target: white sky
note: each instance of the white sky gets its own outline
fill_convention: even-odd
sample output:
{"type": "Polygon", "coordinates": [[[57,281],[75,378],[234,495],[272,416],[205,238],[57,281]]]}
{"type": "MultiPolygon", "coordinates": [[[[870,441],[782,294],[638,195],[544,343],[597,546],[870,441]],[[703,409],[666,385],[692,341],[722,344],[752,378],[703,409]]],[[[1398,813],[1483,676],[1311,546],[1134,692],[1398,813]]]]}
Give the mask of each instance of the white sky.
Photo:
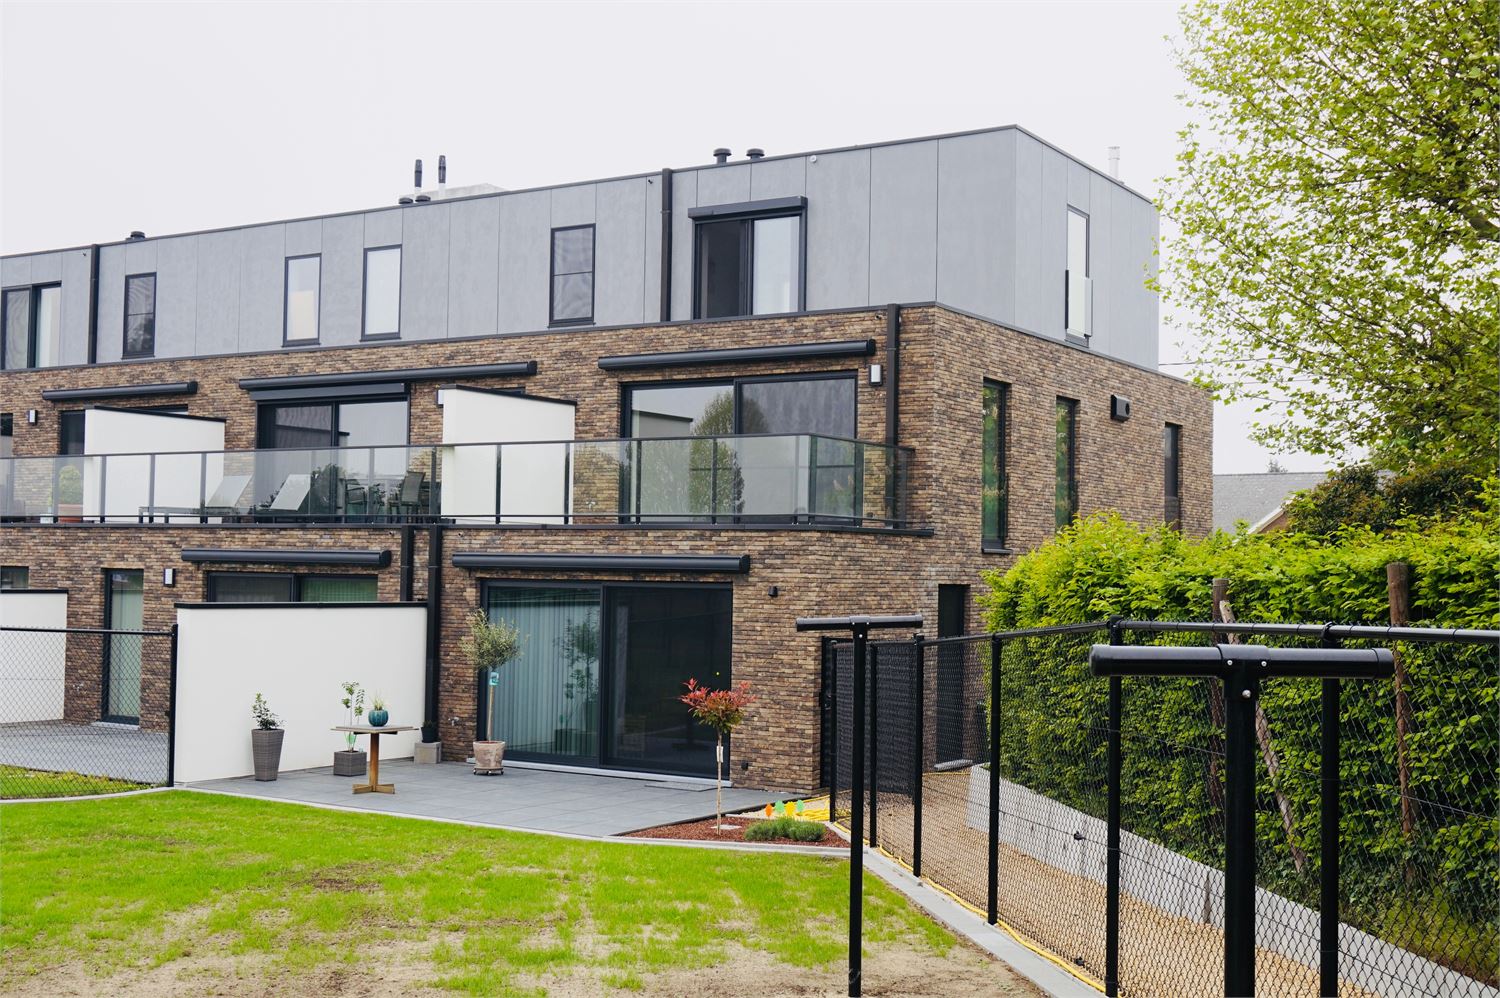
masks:
{"type": "MultiPolygon", "coordinates": [[[[4,2],[0,12],[0,252],[11,253],[118,239],[137,228],[153,235],[382,205],[409,191],[412,159],[422,156],[432,185],[439,152],[448,155],[450,185],[487,182],[518,188],[703,163],[715,146],[786,153],[1016,122],[1101,168],[1110,144],[1122,146],[1122,180],[1151,196],[1170,166],[1184,115],[1174,96],[1183,88],[1165,36],[1177,33],[1175,2],[833,3],[166,3],[4,2]]],[[[1215,471],[1262,471],[1269,455],[1246,439],[1248,409],[1220,407],[1216,416],[1215,471]]],[[[1281,455],[1290,471],[1325,468],[1323,457],[1281,455]]],[[[1182,360],[1175,332],[1163,331],[1162,362],[1182,360]]]]}

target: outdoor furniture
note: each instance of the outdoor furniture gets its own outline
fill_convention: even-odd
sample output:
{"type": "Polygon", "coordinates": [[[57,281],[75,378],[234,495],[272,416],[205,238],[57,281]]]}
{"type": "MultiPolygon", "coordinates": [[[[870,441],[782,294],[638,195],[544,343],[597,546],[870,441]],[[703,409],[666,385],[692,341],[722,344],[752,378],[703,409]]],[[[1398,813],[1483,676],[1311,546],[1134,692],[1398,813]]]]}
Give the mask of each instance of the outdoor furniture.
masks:
{"type": "Polygon", "coordinates": [[[170,507],[162,506],[140,507],[140,519],[153,523],[157,515],[163,516],[169,522],[172,515],[184,515],[201,517],[214,516],[233,516],[242,511],[240,500],[251,479],[251,475],[229,475],[223,477],[213,493],[202,507],[170,507]]]}
{"type": "Polygon", "coordinates": [[[307,498],[311,488],[311,475],[303,473],[288,475],[267,509],[271,513],[284,512],[295,513],[300,511],[307,498]]]}
{"type": "Polygon", "coordinates": [[[400,513],[410,513],[414,515],[420,512],[423,507],[422,496],[426,474],[420,471],[408,471],[403,479],[398,495],[393,504],[400,513]]]}
{"type": "Polygon", "coordinates": [[[375,727],[363,725],[335,726],[332,731],[369,735],[369,744],[368,783],[353,785],[352,790],[353,794],[369,793],[373,792],[391,794],[395,792],[393,784],[380,784],[379,779],[379,738],[381,734],[391,734],[416,730],[416,726],[393,726],[375,727]]]}

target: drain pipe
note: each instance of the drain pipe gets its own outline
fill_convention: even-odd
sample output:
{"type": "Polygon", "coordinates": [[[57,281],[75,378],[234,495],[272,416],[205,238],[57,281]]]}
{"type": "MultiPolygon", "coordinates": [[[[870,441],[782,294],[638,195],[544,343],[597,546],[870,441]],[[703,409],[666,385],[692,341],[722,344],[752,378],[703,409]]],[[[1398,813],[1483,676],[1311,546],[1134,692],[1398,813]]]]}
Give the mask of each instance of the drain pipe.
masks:
{"type": "Polygon", "coordinates": [[[439,740],[440,638],[441,618],[442,554],[442,526],[434,524],[428,528],[428,552],[426,601],[427,613],[426,656],[426,693],[422,742],[434,742],[439,740]]]}
{"type": "Polygon", "coordinates": [[[402,526],[401,533],[400,566],[400,601],[405,602],[412,602],[414,598],[414,567],[413,563],[414,549],[414,527],[408,524],[402,526]]]}
{"type": "Polygon", "coordinates": [[[89,251],[90,257],[89,303],[87,333],[87,363],[91,365],[97,363],[98,344],[100,244],[92,244],[89,251]]]}
{"type": "Polygon", "coordinates": [[[660,322],[670,322],[671,315],[673,219],[673,170],[665,167],[661,173],[661,192],[660,279],[660,322]]]}
{"type": "Polygon", "coordinates": [[[901,308],[899,304],[891,303],[886,308],[886,370],[885,377],[886,399],[886,443],[893,447],[899,444],[900,324],[901,308]]]}

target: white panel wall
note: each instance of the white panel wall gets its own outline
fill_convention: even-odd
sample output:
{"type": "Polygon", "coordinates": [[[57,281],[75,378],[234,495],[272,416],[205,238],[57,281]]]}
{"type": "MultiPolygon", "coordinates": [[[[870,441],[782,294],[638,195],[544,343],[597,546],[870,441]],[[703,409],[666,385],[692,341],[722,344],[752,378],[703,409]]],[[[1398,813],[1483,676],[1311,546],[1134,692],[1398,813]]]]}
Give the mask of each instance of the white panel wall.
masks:
{"type": "Polygon", "coordinates": [[[198,453],[173,454],[169,452],[223,451],[225,425],[222,421],[154,413],[107,409],[91,409],[85,411],[84,516],[103,516],[123,522],[135,522],[144,508],[198,509],[204,496],[214,493],[222,476],[223,454],[210,454],[207,460],[207,481],[201,483],[205,464],[198,453]],[[152,493],[153,464],[149,453],[157,454],[154,464],[155,489],[152,493]],[[97,455],[130,455],[103,460],[97,455]]]}
{"type": "MultiPolygon", "coordinates": [[[[551,446],[509,447],[500,455],[496,446],[443,447],[442,452],[442,514],[474,522],[492,519],[496,513],[497,458],[499,464],[501,509],[521,514],[502,518],[514,522],[562,522],[568,496],[567,479],[569,468],[566,444],[551,446]]],[[[568,403],[508,394],[453,388],[443,390],[444,444],[483,444],[535,441],[573,441],[576,407],[568,403]]]]}
{"type": "MultiPolygon", "coordinates": [[[[20,722],[58,720],[63,718],[67,635],[62,633],[31,633],[0,631],[0,687],[19,692],[18,696],[0,697],[0,724],[20,722]]],[[[23,590],[0,590],[0,627],[63,628],[67,626],[67,593],[23,590]]]]}
{"type": "MultiPolygon", "coordinates": [[[[426,622],[426,607],[389,604],[351,607],[225,605],[178,607],[179,642],[176,749],[176,779],[182,783],[253,775],[250,708],[257,691],[263,695],[285,730],[280,770],[289,771],[332,765],[332,753],[344,747],[344,735],[330,729],[346,722],[340,683],[352,680],[386,699],[392,725],[421,725],[423,719],[426,622]]],[[[410,757],[419,731],[382,737],[381,759],[410,757]]]]}

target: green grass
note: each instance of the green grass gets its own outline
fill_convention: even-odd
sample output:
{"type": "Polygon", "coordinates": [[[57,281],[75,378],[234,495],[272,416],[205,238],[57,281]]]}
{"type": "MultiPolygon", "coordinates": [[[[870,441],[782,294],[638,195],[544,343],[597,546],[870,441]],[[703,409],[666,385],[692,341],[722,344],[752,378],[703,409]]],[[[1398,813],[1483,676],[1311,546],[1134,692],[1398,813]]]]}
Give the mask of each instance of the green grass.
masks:
{"type": "MultiPolygon", "coordinates": [[[[339,968],[361,974],[361,962],[400,948],[426,963],[425,980],[469,994],[538,994],[536,980],[584,969],[609,987],[634,992],[656,971],[713,966],[739,945],[765,951],[791,967],[826,967],[843,959],[846,935],[847,865],[818,857],[588,842],[247,799],[174,792],[98,801],[7,805],[0,815],[0,870],[5,896],[0,911],[0,954],[8,976],[29,975],[75,960],[96,976],[208,956],[235,958],[268,980],[339,968]]],[[[873,877],[866,885],[866,948],[892,939],[943,954],[953,938],[873,877]]]]}
{"type": "Polygon", "coordinates": [[[28,799],[115,793],[146,788],[150,785],[75,773],[36,770],[0,764],[0,799],[28,799]]]}

